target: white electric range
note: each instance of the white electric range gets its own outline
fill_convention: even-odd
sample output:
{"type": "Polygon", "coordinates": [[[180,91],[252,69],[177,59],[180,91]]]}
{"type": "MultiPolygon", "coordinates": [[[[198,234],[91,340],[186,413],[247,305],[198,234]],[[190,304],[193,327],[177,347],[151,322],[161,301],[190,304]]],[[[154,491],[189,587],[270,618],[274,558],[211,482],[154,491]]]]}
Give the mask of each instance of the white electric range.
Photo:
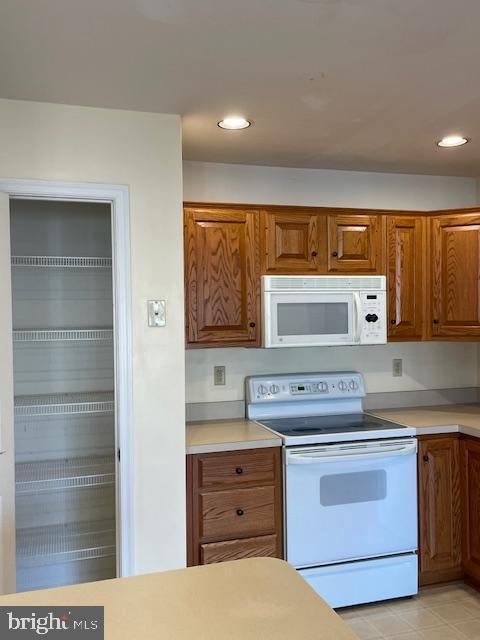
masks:
{"type": "Polygon", "coordinates": [[[364,382],[361,374],[353,372],[303,374],[247,377],[247,416],[283,438],[285,557],[333,608],[411,595],[418,592],[417,539],[417,476],[416,467],[417,445],[415,430],[363,412],[364,382]]]}

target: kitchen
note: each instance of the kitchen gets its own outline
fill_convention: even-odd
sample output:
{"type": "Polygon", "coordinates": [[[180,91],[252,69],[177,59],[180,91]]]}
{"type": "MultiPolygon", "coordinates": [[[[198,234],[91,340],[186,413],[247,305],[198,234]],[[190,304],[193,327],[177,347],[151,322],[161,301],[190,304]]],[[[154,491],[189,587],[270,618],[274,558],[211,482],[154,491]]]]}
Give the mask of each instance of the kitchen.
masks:
{"type": "MultiPolygon", "coordinates": [[[[471,352],[465,341],[470,329],[461,337],[463,318],[452,318],[453,334],[461,335],[456,345],[454,340],[433,342],[433,334],[438,331],[436,323],[426,320],[432,299],[427,303],[425,299],[433,295],[428,288],[429,278],[423,275],[429,267],[429,258],[434,263],[440,261],[449,272],[450,282],[455,282],[463,269],[470,270],[469,264],[462,266],[460,255],[468,262],[471,252],[457,250],[451,236],[446,240],[456,263],[453,269],[447,258],[439,259],[426,251],[425,237],[444,220],[452,219],[460,228],[462,234],[468,232],[468,216],[474,214],[473,210],[436,212],[418,215],[413,212],[379,212],[385,219],[385,246],[378,251],[385,251],[386,262],[393,271],[385,270],[390,284],[387,322],[383,325],[389,334],[389,343],[384,346],[318,347],[319,342],[332,341],[332,336],[316,335],[302,336],[301,324],[304,311],[299,311],[298,302],[315,307],[316,303],[338,304],[338,298],[330,298],[320,291],[322,276],[312,277],[312,271],[323,272],[314,265],[313,270],[308,262],[319,256],[304,255],[292,256],[292,247],[311,247],[311,240],[295,244],[295,235],[302,224],[305,236],[308,232],[307,215],[340,219],[348,215],[349,232],[359,231],[355,226],[376,212],[351,209],[346,213],[344,209],[298,207],[298,219],[294,206],[284,207],[258,206],[260,220],[260,257],[262,273],[275,273],[275,266],[268,268],[269,256],[262,256],[262,250],[269,246],[269,216],[279,228],[283,224],[281,231],[272,235],[278,243],[283,241],[290,249],[288,266],[279,265],[278,276],[263,276],[261,292],[262,308],[260,315],[263,322],[264,340],[271,340],[271,346],[279,346],[280,306],[296,305],[296,320],[293,340],[300,334],[302,342],[311,341],[310,348],[290,346],[286,348],[257,351],[242,350],[237,358],[237,350],[223,348],[221,329],[217,326],[218,334],[203,337],[199,331],[198,341],[210,340],[209,346],[219,347],[206,351],[196,348],[200,344],[192,344],[187,356],[187,395],[191,384],[190,397],[192,401],[187,407],[187,415],[193,420],[204,420],[187,428],[187,451],[191,453],[190,490],[193,496],[191,522],[193,531],[190,543],[192,550],[190,560],[191,564],[232,558],[255,553],[252,535],[259,534],[258,545],[266,544],[268,540],[261,528],[242,535],[235,540],[228,530],[235,531],[235,521],[225,520],[225,530],[218,534],[208,531],[208,518],[222,518],[224,505],[220,503],[216,512],[214,500],[206,501],[217,490],[220,499],[222,488],[226,493],[227,486],[202,484],[201,475],[207,472],[209,461],[213,464],[215,456],[218,469],[224,466],[223,482],[227,483],[228,469],[232,469],[232,488],[237,464],[244,469],[249,438],[253,454],[257,447],[272,447],[271,432],[262,443],[261,434],[254,430],[252,423],[237,422],[246,414],[252,420],[274,431],[277,436],[283,437],[285,467],[283,477],[284,489],[284,529],[275,532],[286,537],[283,547],[287,559],[297,566],[311,584],[335,607],[395,597],[394,589],[399,589],[398,595],[410,595],[417,590],[417,570],[420,586],[438,584],[463,578],[465,566],[469,566],[465,577],[470,580],[479,572],[475,569],[477,553],[475,547],[478,534],[475,529],[478,488],[472,490],[472,478],[476,475],[474,458],[478,451],[478,424],[477,392],[468,382],[457,384],[462,376],[467,374],[471,352]],[[316,431],[310,418],[310,430],[302,431],[295,427],[300,421],[305,426],[308,422],[307,415],[322,415],[343,412],[336,403],[331,411],[323,407],[321,400],[311,403],[313,410],[309,413],[307,400],[313,400],[320,384],[332,388],[329,378],[334,379],[338,391],[349,392],[362,385],[362,378],[353,372],[355,368],[365,373],[373,393],[366,395],[363,405],[368,413],[410,428],[403,432],[392,429],[390,437],[418,436],[419,533],[420,537],[419,566],[403,572],[390,574],[392,567],[388,567],[383,579],[379,563],[378,573],[367,572],[364,583],[360,580],[356,590],[352,583],[359,579],[360,568],[358,560],[352,563],[356,574],[346,574],[345,582],[341,582],[341,571],[331,571],[335,578],[327,574],[323,580],[317,576],[308,579],[309,569],[301,569],[312,565],[312,558],[298,556],[308,547],[305,529],[317,527],[315,518],[319,518],[323,529],[328,526],[328,509],[324,509],[325,514],[316,516],[317,508],[310,502],[312,509],[304,512],[300,510],[311,491],[301,484],[296,490],[288,488],[296,486],[297,481],[290,479],[289,462],[302,443],[311,445],[321,442],[337,442],[352,439],[344,436],[345,427],[334,430],[333,425],[339,416],[320,418],[333,435],[319,437],[320,431],[316,431]],[[432,376],[449,374],[455,382],[452,388],[443,381],[441,390],[418,384],[432,376]],[[228,363],[219,380],[215,375],[214,367],[224,362],[228,363]],[[282,405],[283,382],[287,382],[287,402],[282,405]],[[448,370],[439,364],[444,356],[452,365],[448,370]],[[270,293],[272,282],[278,282],[279,292],[270,293]],[[245,391],[242,374],[251,375],[245,391]],[[233,370],[233,380],[228,384],[228,373],[230,366],[233,370]],[[409,583],[408,572],[415,577],[415,584],[409,583]],[[375,585],[379,586],[380,594],[374,595],[375,585]],[[464,561],[467,565],[462,564],[462,541],[464,548],[464,561]],[[406,374],[412,377],[406,382],[401,379],[406,374]],[[292,409],[293,401],[304,400],[292,409]],[[217,422],[204,422],[209,418],[216,418],[217,422]],[[261,240],[264,227],[267,239],[261,240]],[[292,233],[289,246],[286,235],[292,233]],[[237,460],[233,455],[238,446],[237,460]],[[275,304],[269,301],[269,297],[275,298],[275,304]],[[189,362],[193,370],[189,377],[189,362]],[[408,358],[408,365],[404,365],[404,358],[408,358]],[[336,376],[332,371],[344,372],[336,376]],[[400,326],[400,336],[395,334],[400,326]],[[232,430],[230,440],[228,428],[232,430]],[[296,549],[296,538],[300,546],[296,549]],[[273,412],[279,407],[278,415],[273,412]],[[408,297],[402,300],[402,294],[408,297]],[[271,318],[276,315],[274,323],[271,318]]],[[[185,211],[188,247],[189,217],[198,221],[198,226],[208,223],[210,229],[220,226],[230,213],[250,212],[256,208],[236,204],[232,207],[214,204],[188,204],[185,211]]],[[[368,520],[377,527],[382,525],[380,505],[373,517],[368,515],[368,499],[364,500],[362,516],[355,512],[351,494],[342,510],[330,514],[330,519],[338,518],[350,531],[357,530],[361,540],[375,540],[374,529],[368,534],[361,523],[368,520]]],[[[417,473],[415,464],[407,477],[391,482],[389,486],[403,485],[405,502],[397,495],[392,501],[396,506],[398,521],[392,514],[390,518],[392,527],[405,529],[407,522],[416,540],[417,514],[402,512],[402,505],[416,505],[416,486],[411,490],[406,485],[417,473]]],[[[374,609],[366,614],[382,618],[381,622],[399,633],[413,632],[412,627],[398,616],[398,612],[391,604],[389,609],[374,609]]],[[[343,539],[343,548],[330,558],[337,562],[342,558],[355,557],[356,537],[340,537],[340,527],[337,534],[339,544],[343,539]]],[[[352,622],[367,637],[376,637],[375,621],[362,615],[360,608],[352,622]]],[[[361,265],[354,272],[350,265],[352,275],[342,291],[342,285],[336,285],[336,290],[328,289],[328,296],[338,293],[348,298],[348,286],[361,278],[362,286],[369,287],[368,277],[360,277],[361,265]]],[[[200,295],[193,306],[196,313],[200,304],[209,305],[227,298],[221,295],[209,297],[200,295]]],[[[423,614],[427,628],[442,624],[437,612],[428,610],[428,614],[423,614]]],[[[193,253],[187,254],[186,277],[188,297],[188,282],[193,273],[188,264],[193,257],[193,253]]],[[[231,255],[230,251],[218,251],[218,245],[211,243],[213,259],[219,255],[231,255]]],[[[356,445],[366,437],[367,430],[358,425],[356,445]]],[[[237,479],[237,487],[246,482],[246,468],[237,479]]],[[[361,410],[361,402],[346,409],[347,414],[361,410]]],[[[256,551],[261,553],[278,554],[278,548],[271,544],[269,550],[256,551]]],[[[199,313],[197,317],[215,316],[215,312],[210,309],[199,313]]],[[[318,319],[313,311],[306,326],[311,327],[318,319]]],[[[329,286],[332,279],[342,280],[343,276],[337,275],[333,277],[323,276],[329,286]]],[[[225,320],[228,316],[228,310],[224,309],[216,317],[225,320]]],[[[457,629],[448,626],[449,637],[456,637],[457,629]]],[[[225,323],[227,333],[235,323],[227,318],[225,323]]],[[[377,277],[371,287],[385,288],[377,277]]],[[[343,326],[342,318],[336,313],[336,326],[343,326]]],[[[229,171],[234,175],[244,169],[231,167],[229,171]]],[[[316,546],[325,548],[329,537],[327,528],[325,542],[316,546]]],[[[208,248],[203,247],[202,257],[209,256],[208,248]]],[[[441,305],[435,300],[440,318],[442,314],[441,305]]],[[[319,530],[315,540],[325,540],[319,530]]],[[[447,235],[453,227],[444,223],[447,235]]],[[[197,273],[202,273],[202,266],[198,260],[197,273]]],[[[320,484],[328,475],[326,469],[321,477],[320,484]]],[[[316,238],[321,248],[322,237],[320,233],[316,238]]],[[[476,366],[474,359],[472,372],[475,380],[476,366]]],[[[396,549],[397,554],[409,547],[405,546],[396,549]]],[[[383,437],[378,430],[371,437],[383,437]]],[[[230,181],[237,186],[238,175],[230,181]]],[[[377,464],[377,468],[388,463],[384,460],[377,464]]],[[[277,257],[281,251],[278,246],[274,248],[277,257]]],[[[309,455],[320,455],[310,448],[309,455]]],[[[379,544],[374,554],[381,555],[379,544]]],[[[328,570],[328,558],[322,561],[328,570]]],[[[231,306],[232,314],[240,307],[231,306]]],[[[448,325],[442,328],[448,336],[448,325]]],[[[252,315],[247,313],[243,317],[251,319],[252,315]]],[[[448,297],[446,289],[439,288],[448,297]]],[[[248,335],[239,338],[248,341],[248,335]]],[[[347,402],[356,402],[351,396],[347,402]]],[[[471,222],[476,223],[477,218],[471,218],[471,222]]],[[[206,270],[215,268],[208,264],[206,270]]],[[[378,479],[376,489],[382,484],[378,479]]],[[[367,265],[366,274],[372,268],[367,265]]],[[[229,336],[225,340],[236,341],[229,336]]],[[[347,613],[355,616],[355,610],[347,613]]],[[[266,532],[271,536],[274,529],[266,532]]],[[[329,262],[324,256],[324,265],[329,262]]],[[[288,334],[284,340],[292,338],[288,334]]],[[[199,290],[193,287],[194,294],[199,290]]],[[[377,342],[374,336],[371,343],[377,342]]],[[[356,324],[353,317],[352,327],[356,324]]],[[[469,627],[468,621],[463,625],[469,627]]]]}
{"type": "MultiPolygon", "coordinates": [[[[16,71],[3,78],[0,106],[3,273],[14,269],[13,290],[40,299],[35,286],[24,287],[26,272],[41,282],[45,274],[69,270],[69,283],[82,273],[76,262],[40,268],[39,258],[97,256],[113,267],[109,298],[105,296],[105,264],[96,262],[102,294],[93,286],[94,295],[111,306],[115,299],[114,317],[37,315],[37,303],[12,318],[6,277],[1,285],[2,353],[12,349],[21,366],[12,378],[12,361],[2,360],[0,487],[2,492],[2,580],[5,592],[15,592],[15,530],[35,528],[16,507],[21,521],[15,523],[14,465],[36,462],[50,441],[57,453],[74,421],[86,421],[85,415],[66,419],[43,443],[37,433],[38,450],[17,447],[23,458],[14,460],[13,429],[9,428],[13,394],[5,391],[15,383],[23,398],[41,393],[116,393],[104,401],[107,415],[94,414],[113,469],[94,472],[119,493],[116,531],[111,518],[93,518],[95,524],[108,522],[107,543],[95,544],[94,553],[108,547],[104,578],[166,572],[224,555],[285,556],[290,537],[284,523],[282,437],[244,423],[248,409],[246,378],[268,376],[268,390],[281,386],[275,376],[304,374],[303,380],[290,380],[300,398],[308,384],[352,387],[355,411],[379,414],[416,432],[402,431],[390,440],[418,439],[418,539],[397,548],[420,559],[420,585],[431,585],[392,612],[385,593],[368,596],[381,604],[342,613],[361,637],[386,637],[395,633],[473,637],[478,616],[474,592],[462,582],[478,580],[478,518],[475,514],[478,450],[474,446],[478,400],[478,159],[474,118],[452,112],[455,95],[440,99],[433,88],[442,86],[448,56],[459,52],[440,46],[430,86],[416,77],[415,105],[431,105],[413,124],[402,108],[398,90],[408,82],[401,72],[414,67],[393,52],[401,48],[391,24],[399,25],[426,48],[436,41],[423,12],[414,26],[366,6],[361,19],[353,8],[337,3],[281,3],[277,20],[287,19],[296,46],[285,48],[285,40],[269,21],[268,28],[283,44],[265,67],[252,60],[254,49],[227,47],[222,56],[244,50],[250,100],[267,90],[263,78],[270,77],[282,93],[274,114],[269,101],[248,103],[238,94],[226,58],[221,83],[207,59],[217,19],[228,28],[239,8],[229,3],[213,15],[189,2],[169,8],[160,4],[127,2],[128,10],[97,12],[97,35],[81,8],[60,9],[55,0],[46,0],[62,24],[54,31],[47,11],[35,25],[25,7],[6,7],[4,21],[21,45],[13,56],[11,33],[2,38],[2,58],[16,71]],[[369,308],[369,328],[383,322],[388,338],[353,344],[359,332],[358,298],[341,290],[348,313],[332,323],[347,323],[347,345],[264,348],[262,278],[378,278],[387,301],[384,316],[369,308]],[[11,247],[4,226],[9,208],[29,200],[80,200],[108,207],[113,222],[108,251],[79,241],[90,225],[78,225],[78,247],[54,246],[61,234],[51,233],[52,245],[11,247]],[[158,36],[177,29],[191,96],[209,96],[209,109],[172,99],[181,84],[178,75],[139,88],[148,79],[137,72],[156,50],[156,59],[167,60],[164,40],[158,36]],[[378,61],[377,74],[370,75],[378,94],[391,97],[374,105],[361,84],[362,55],[332,64],[329,54],[337,45],[329,39],[342,27],[362,35],[361,51],[378,61]],[[244,456],[228,479],[219,462],[207,488],[198,473],[191,487],[193,456],[244,456]],[[220,119],[240,110],[253,123],[242,131],[221,130],[220,119]],[[201,537],[201,500],[207,499],[217,530],[201,537]],[[462,130],[466,143],[459,148],[438,148],[440,137],[462,130]],[[73,345],[55,331],[97,331],[73,345]],[[122,60],[123,80],[104,56],[108,48],[122,60]],[[221,266],[207,258],[201,234],[206,233],[221,266]],[[45,358],[55,372],[54,389],[42,378],[45,358]],[[256,456],[260,469],[251,481],[247,453],[256,456]],[[429,611],[421,616],[425,630],[411,625],[415,608],[429,611]],[[65,48],[56,36],[70,34],[62,40],[92,45],[80,49],[65,48]],[[110,77],[112,95],[97,93],[103,78],[110,77]],[[82,364],[80,381],[72,375],[73,355],[82,364]],[[53,84],[51,61],[65,66],[53,84]],[[186,38],[185,20],[202,26],[186,38]],[[378,53],[387,49],[390,68],[387,74],[378,53]],[[248,489],[252,503],[231,502],[248,489]],[[326,81],[312,60],[322,60],[327,69],[326,81]],[[318,56],[309,56],[301,44],[319,47],[318,56]],[[331,383],[321,374],[348,374],[331,383]],[[385,144],[370,144],[374,129],[385,144]],[[157,19],[162,11],[178,12],[167,19],[157,19]],[[126,36],[117,42],[111,24],[126,36]],[[125,92],[124,77],[138,90],[125,92]],[[321,12],[322,21],[310,21],[311,13],[321,12]],[[192,428],[191,422],[221,422],[192,428]],[[441,608],[457,603],[443,618],[441,608]],[[231,97],[227,101],[217,93],[223,88],[231,97]],[[96,358],[99,375],[90,375],[96,358]],[[21,259],[35,257],[34,267],[21,259]]],[[[461,42],[474,53],[477,39],[468,40],[476,7],[465,8],[461,42]]],[[[33,405],[17,404],[17,432],[31,433],[33,416],[25,416],[33,405]]],[[[258,43],[267,27],[261,8],[249,3],[258,43]]],[[[88,562],[84,548],[67,549],[77,568],[88,562]]],[[[363,551],[357,557],[397,555],[395,548],[363,551]]],[[[200,568],[207,571],[228,571],[223,562],[200,568]]],[[[21,486],[24,495],[31,489],[26,466],[21,486]]],[[[330,559],[296,564],[331,566],[330,559]]],[[[475,105],[474,83],[464,82],[475,105]]],[[[53,579],[53,572],[43,571],[42,579],[53,579]]]]}

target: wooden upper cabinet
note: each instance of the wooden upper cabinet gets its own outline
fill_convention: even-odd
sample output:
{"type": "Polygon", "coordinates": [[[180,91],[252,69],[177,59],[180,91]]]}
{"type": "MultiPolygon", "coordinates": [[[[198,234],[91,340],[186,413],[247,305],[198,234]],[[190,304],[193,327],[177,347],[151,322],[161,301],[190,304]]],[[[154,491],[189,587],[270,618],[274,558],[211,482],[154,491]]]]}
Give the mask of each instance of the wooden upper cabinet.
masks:
{"type": "Polygon", "coordinates": [[[314,274],[318,272],[323,257],[320,242],[320,228],[323,224],[323,220],[315,213],[308,213],[300,212],[267,212],[263,213],[264,240],[263,244],[264,260],[264,273],[284,273],[288,274],[297,273],[306,274],[310,273],[314,274]]]}
{"type": "Polygon", "coordinates": [[[420,584],[430,584],[459,578],[462,574],[461,531],[461,509],[459,443],[458,436],[426,436],[419,439],[418,465],[419,469],[419,562],[420,584]]]}
{"type": "Polygon", "coordinates": [[[462,436],[461,447],[462,493],[463,531],[462,545],[463,553],[463,563],[466,576],[472,580],[480,588],[480,440],[462,436]]]}
{"type": "Polygon", "coordinates": [[[327,239],[328,243],[327,256],[327,271],[337,273],[383,273],[383,246],[384,242],[383,225],[383,219],[382,215],[329,214],[327,221],[327,239]]]}
{"type": "Polygon", "coordinates": [[[260,313],[259,228],[259,211],[237,208],[187,207],[185,209],[185,255],[187,344],[191,346],[256,346],[260,344],[260,313]]]}
{"type": "Polygon", "coordinates": [[[426,252],[425,219],[417,216],[391,216],[387,217],[387,266],[388,288],[388,337],[395,339],[422,340],[425,314],[424,300],[426,252]]]}
{"type": "Polygon", "coordinates": [[[444,215],[431,218],[431,283],[432,335],[439,337],[480,337],[480,299],[479,290],[480,268],[480,213],[475,213],[444,215]]]}

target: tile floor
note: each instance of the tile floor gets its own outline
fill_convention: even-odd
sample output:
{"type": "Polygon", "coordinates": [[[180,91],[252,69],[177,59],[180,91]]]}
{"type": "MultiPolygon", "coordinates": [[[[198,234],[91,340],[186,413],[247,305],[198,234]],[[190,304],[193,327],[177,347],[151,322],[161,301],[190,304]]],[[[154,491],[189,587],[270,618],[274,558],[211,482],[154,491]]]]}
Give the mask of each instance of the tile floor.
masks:
{"type": "Polygon", "coordinates": [[[391,640],[480,640],[480,593],[461,583],[453,583],[449,585],[422,589],[417,597],[389,601],[377,604],[340,609],[336,612],[345,620],[362,640],[386,639],[391,640]]]}

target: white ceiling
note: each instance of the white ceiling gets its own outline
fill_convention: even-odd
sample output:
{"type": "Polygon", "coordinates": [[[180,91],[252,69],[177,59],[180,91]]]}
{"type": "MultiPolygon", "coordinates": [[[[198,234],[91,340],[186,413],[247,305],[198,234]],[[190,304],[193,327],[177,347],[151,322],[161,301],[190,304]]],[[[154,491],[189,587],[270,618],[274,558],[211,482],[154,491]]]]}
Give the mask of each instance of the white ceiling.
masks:
{"type": "Polygon", "coordinates": [[[480,176],[480,0],[34,0],[0,0],[0,97],[183,114],[185,159],[316,168],[371,170],[473,176],[480,176]],[[221,131],[215,124],[222,116],[236,112],[254,120],[254,126],[242,132],[221,131]],[[473,140],[461,149],[438,149],[434,141],[445,134],[461,132],[473,140]]]}

